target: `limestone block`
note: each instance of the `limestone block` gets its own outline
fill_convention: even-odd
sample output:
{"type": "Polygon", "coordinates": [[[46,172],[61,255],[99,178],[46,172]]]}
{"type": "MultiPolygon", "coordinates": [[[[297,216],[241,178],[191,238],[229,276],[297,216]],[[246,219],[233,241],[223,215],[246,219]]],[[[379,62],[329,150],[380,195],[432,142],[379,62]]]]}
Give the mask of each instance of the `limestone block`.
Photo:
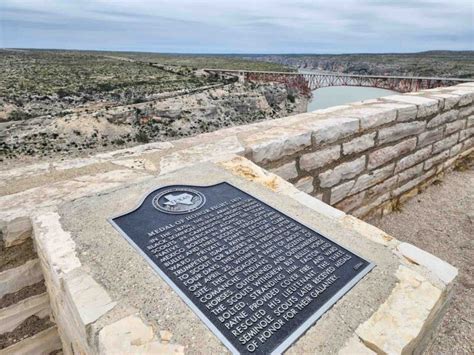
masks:
{"type": "Polygon", "coordinates": [[[331,206],[332,205],[340,201],[346,197],[347,197],[352,188],[356,181],[352,180],[336,186],[331,189],[330,202],[331,206]]]}
{"type": "Polygon", "coordinates": [[[131,159],[123,159],[113,160],[112,162],[113,164],[123,166],[132,169],[136,169],[153,171],[157,171],[159,169],[150,160],[142,158],[133,158],[131,159]]]}
{"type": "Polygon", "coordinates": [[[473,147],[474,145],[474,138],[470,138],[464,141],[463,142],[463,148],[461,149],[465,150],[473,147]]]}
{"type": "Polygon", "coordinates": [[[443,110],[450,110],[457,105],[459,101],[459,97],[458,95],[446,94],[436,93],[438,94],[430,94],[430,97],[436,98],[440,98],[444,100],[443,104],[444,104],[443,108],[445,109],[443,110]]]}
{"type": "Polygon", "coordinates": [[[320,185],[322,187],[330,187],[335,185],[341,181],[352,178],[362,172],[365,168],[366,160],[366,156],[361,156],[363,157],[347,162],[343,163],[337,166],[333,169],[328,170],[320,174],[319,173],[320,185]]]}
{"type": "Polygon", "coordinates": [[[246,145],[252,152],[252,160],[257,163],[262,163],[271,161],[275,161],[298,152],[311,145],[311,131],[307,129],[292,129],[284,127],[277,127],[272,129],[262,131],[249,136],[245,137],[246,145]]]}
{"type": "Polygon", "coordinates": [[[39,259],[34,259],[28,261],[22,265],[11,269],[6,270],[0,273],[0,298],[7,294],[16,292],[27,286],[32,285],[43,280],[43,276],[40,265],[39,259]]]}
{"type": "Polygon", "coordinates": [[[356,133],[359,131],[359,120],[355,118],[339,118],[335,119],[328,119],[320,120],[308,125],[308,128],[312,130],[313,134],[313,138],[316,145],[326,144],[335,142],[341,139],[356,133]]]}
{"type": "Polygon", "coordinates": [[[416,122],[401,123],[379,130],[378,136],[379,144],[382,144],[391,142],[396,141],[409,136],[419,134],[424,130],[425,126],[425,122],[414,121],[416,122]]]}
{"type": "Polygon", "coordinates": [[[296,161],[291,162],[283,165],[277,168],[269,170],[273,173],[281,177],[286,180],[289,180],[297,177],[298,175],[297,169],[296,166],[296,161]]]}
{"type": "Polygon", "coordinates": [[[243,157],[238,156],[230,157],[216,163],[233,174],[241,177],[249,181],[251,181],[261,185],[271,190],[281,192],[288,190],[288,189],[298,191],[292,184],[284,180],[278,176],[267,171],[258,166],[251,161],[243,157]]]}
{"type": "Polygon", "coordinates": [[[461,152],[463,144],[461,143],[458,144],[454,146],[450,149],[450,157],[454,157],[455,156],[459,153],[461,152]]]}
{"type": "Polygon", "coordinates": [[[176,345],[167,343],[161,343],[155,339],[152,327],[145,325],[141,319],[136,316],[129,316],[103,328],[99,334],[99,350],[101,354],[164,354],[184,354],[184,347],[180,345],[176,345]]]}
{"type": "Polygon", "coordinates": [[[461,131],[460,134],[459,140],[462,141],[474,135],[474,127],[471,127],[467,129],[461,131]]]}
{"type": "Polygon", "coordinates": [[[460,97],[458,104],[460,106],[464,106],[468,105],[472,103],[474,99],[474,93],[473,93],[471,88],[457,88],[458,90],[453,91],[452,94],[456,94],[461,96],[460,97]]]}
{"type": "Polygon", "coordinates": [[[305,177],[299,180],[294,184],[297,189],[309,194],[312,193],[314,188],[313,185],[314,178],[310,176],[306,177],[305,177]]]}
{"type": "Polygon", "coordinates": [[[113,302],[105,290],[89,275],[80,268],[77,268],[64,276],[64,288],[82,323],[85,326],[94,322],[110,310],[117,304],[113,302]]]}
{"type": "Polygon", "coordinates": [[[352,102],[350,103],[350,107],[364,106],[370,104],[375,104],[381,102],[376,98],[374,99],[365,99],[360,101],[352,102]]]}
{"type": "Polygon", "coordinates": [[[243,154],[245,149],[240,143],[236,136],[232,136],[227,138],[207,143],[197,144],[185,149],[168,154],[163,157],[160,162],[160,173],[162,174],[188,166],[193,165],[201,161],[208,161],[217,158],[217,157],[232,154],[243,154]]]}
{"type": "Polygon", "coordinates": [[[391,196],[389,192],[379,196],[374,200],[369,203],[365,203],[351,213],[353,216],[361,218],[367,216],[370,212],[374,210],[385,202],[389,200],[391,196]]]}
{"type": "Polygon", "coordinates": [[[104,161],[103,159],[91,158],[77,158],[79,159],[74,159],[56,162],[52,162],[51,164],[51,168],[57,171],[60,171],[74,169],[78,169],[91,165],[99,163],[104,161]]]}
{"type": "Polygon", "coordinates": [[[447,137],[440,141],[433,144],[433,149],[432,153],[435,154],[451,147],[457,143],[459,139],[459,133],[455,133],[447,137]]]}
{"type": "Polygon", "coordinates": [[[426,131],[421,133],[418,137],[418,145],[419,147],[423,147],[429,145],[442,139],[444,131],[444,127],[438,127],[438,128],[426,131]]]}
{"type": "Polygon", "coordinates": [[[34,315],[40,318],[48,317],[50,313],[49,298],[47,293],[43,293],[43,294],[32,296],[6,308],[0,309],[0,334],[12,331],[26,319],[29,317],[34,315]]]}
{"type": "Polygon", "coordinates": [[[350,194],[356,193],[366,189],[388,178],[393,173],[395,164],[391,164],[381,168],[362,175],[358,177],[354,185],[351,190],[350,194]]]}
{"type": "Polygon", "coordinates": [[[391,105],[397,108],[397,116],[396,121],[401,122],[410,121],[415,119],[417,115],[417,110],[418,112],[416,105],[406,104],[393,104],[391,105]]]}
{"type": "Polygon", "coordinates": [[[459,131],[464,128],[465,123],[466,125],[466,120],[458,120],[460,121],[455,121],[447,124],[446,127],[445,133],[446,135],[459,131]]]}
{"type": "Polygon", "coordinates": [[[415,149],[416,145],[416,138],[411,138],[394,145],[379,149],[369,154],[369,159],[368,168],[373,169],[378,167],[383,164],[388,162],[415,149]]]}
{"type": "Polygon", "coordinates": [[[310,171],[314,169],[320,168],[337,160],[340,156],[340,152],[341,148],[339,145],[323,149],[319,149],[315,152],[305,154],[301,156],[299,164],[301,169],[306,171],[310,171]]]}
{"type": "Polygon", "coordinates": [[[218,164],[230,172],[247,180],[252,181],[282,194],[290,197],[306,207],[330,219],[338,219],[344,217],[345,213],[321,201],[322,197],[318,199],[307,194],[299,190],[293,185],[261,168],[249,160],[242,157],[238,156],[230,159],[221,161],[218,164]]]}
{"type": "Polygon", "coordinates": [[[451,110],[436,116],[430,120],[427,124],[427,128],[433,128],[443,124],[457,120],[459,117],[459,111],[457,110],[451,110]]]}
{"type": "Polygon", "coordinates": [[[354,230],[361,235],[366,238],[374,242],[391,248],[396,246],[399,242],[394,238],[382,230],[376,227],[361,220],[350,215],[346,215],[342,220],[343,225],[347,226],[349,229],[354,230]]]}
{"type": "Polygon", "coordinates": [[[448,263],[429,253],[411,244],[407,243],[400,243],[397,247],[397,249],[404,257],[417,264],[423,266],[429,270],[433,273],[446,285],[451,283],[456,277],[458,273],[458,269],[448,263]]]}
{"type": "Polygon", "coordinates": [[[0,170],[0,181],[9,181],[13,179],[21,178],[25,178],[30,176],[44,174],[48,173],[51,167],[49,163],[38,163],[36,164],[32,164],[25,166],[18,167],[5,170],[0,170]]]}
{"type": "Polygon", "coordinates": [[[398,182],[401,184],[418,176],[423,172],[423,169],[424,163],[420,163],[420,164],[414,166],[410,168],[399,173],[399,177],[398,182]]]}
{"type": "Polygon", "coordinates": [[[367,195],[365,196],[369,199],[375,198],[374,197],[385,193],[395,187],[398,183],[398,175],[397,175],[388,179],[383,182],[376,185],[375,185],[367,190],[367,195]]]}
{"type": "Polygon", "coordinates": [[[474,105],[472,105],[470,106],[464,107],[459,110],[459,118],[462,119],[463,119],[470,116],[474,114],[474,105]]]}
{"type": "Polygon", "coordinates": [[[474,125],[474,115],[469,117],[468,116],[467,123],[467,127],[473,127],[474,125]]]}
{"type": "Polygon", "coordinates": [[[421,176],[418,177],[410,181],[394,190],[393,189],[392,195],[395,196],[393,197],[398,196],[407,191],[410,190],[415,187],[422,182],[426,180],[432,176],[436,173],[436,169],[431,169],[421,176]]]}
{"type": "Polygon", "coordinates": [[[309,195],[300,191],[296,193],[290,194],[289,196],[300,203],[306,207],[311,209],[319,214],[320,214],[332,219],[338,219],[343,218],[346,214],[342,211],[335,208],[325,203],[321,200],[322,196],[320,196],[321,198],[316,198],[309,195]]]}
{"type": "Polygon", "coordinates": [[[143,154],[144,153],[151,153],[157,151],[164,151],[173,148],[173,144],[169,142],[154,142],[152,143],[144,144],[129,148],[102,153],[97,154],[92,158],[102,160],[107,160],[116,159],[122,157],[131,157],[143,154]]]}
{"type": "Polygon", "coordinates": [[[338,352],[338,355],[376,355],[376,353],[365,346],[355,334],[354,336],[350,338],[348,342],[345,343],[343,348],[338,352]]]}
{"type": "Polygon", "coordinates": [[[398,199],[400,204],[402,204],[416,196],[420,191],[420,188],[416,187],[411,190],[402,194],[398,199]]]}
{"type": "Polygon", "coordinates": [[[0,196],[0,214],[3,219],[9,220],[21,216],[29,215],[42,208],[54,206],[62,202],[72,200],[119,186],[130,181],[139,182],[152,176],[137,170],[124,169],[89,175],[79,176],[71,180],[66,180],[41,186],[10,195],[0,196]]]}
{"type": "Polygon", "coordinates": [[[358,108],[357,110],[353,109],[346,113],[350,116],[359,118],[360,122],[361,129],[364,130],[379,126],[385,124],[395,121],[397,114],[397,109],[390,105],[383,104],[379,105],[370,105],[372,106],[358,108]]]}
{"type": "Polygon", "coordinates": [[[431,155],[432,147],[430,146],[419,150],[401,159],[397,164],[395,168],[395,173],[399,172],[408,168],[418,163],[427,159],[431,155]]]}
{"type": "Polygon", "coordinates": [[[81,264],[75,252],[75,244],[71,237],[70,233],[63,230],[60,221],[60,217],[58,213],[54,212],[40,212],[36,215],[33,215],[32,220],[37,248],[38,254],[42,260],[51,281],[56,287],[60,287],[60,280],[63,275],[81,266],[81,264]]]}
{"type": "Polygon", "coordinates": [[[366,195],[366,191],[351,196],[343,200],[335,205],[335,207],[343,211],[348,212],[353,210],[358,207],[360,207],[363,203],[366,195]]]}
{"type": "Polygon", "coordinates": [[[323,114],[332,113],[340,111],[342,111],[351,107],[352,106],[346,105],[337,105],[339,106],[334,106],[323,109],[319,109],[314,111],[312,111],[312,113],[323,114]]]}
{"type": "Polygon", "coordinates": [[[2,355],[39,355],[37,354],[45,355],[61,349],[62,347],[61,341],[59,337],[57,327],[51,327],[21,341],[16,343],[5,349],[2,349],[2,355]]]}
{"type": "Polygon", "coordinates": [[[354,153],[358,153],[366,150],[374,146],[375,144],[375,140],[376,132],[373,132],[354,139],[342,145],[344,155],[349,155],[354,153]]]}
{"type": "Polygon", "coordinates": [[[382,98],[383,101],[387,100],[417,105],[418,109],[417,116],[419,118],[425,117],[437,113],[439,108],[438,104],[438,100],[423,97],[419,96],[401,95],[393,95],[387,96],[382,98]]]}
{"type": "Polygon", "coordinates": [[[418,337],[428,325],[427,322],[430,318],[442,296],[442,291],[433,285],[425,278],[420,274],[404,266],[400,266],[396,274],[399,281],[388,298],[368,320],[356,329],[356,333],[367,346],[378,353],[394,354],[411,353],[418,337]]]}
{"type": "Polygon", "coordinates": [[[31,238],[32,232],[32,227],[30,219],[27,217],[20,217],[11,221],[7,224],[3,233],[3,238],[5,247],[9,247],[20,244],[29,238],[31,238]]]}
{"type": "Polygon", "coordinates": [[[440,171],[446,170],[451,168],[454,164],[458,158],[459,157],[456,157],[449,159],[445,161],[442,165],[442,166],[439,167],[440,171]]]}

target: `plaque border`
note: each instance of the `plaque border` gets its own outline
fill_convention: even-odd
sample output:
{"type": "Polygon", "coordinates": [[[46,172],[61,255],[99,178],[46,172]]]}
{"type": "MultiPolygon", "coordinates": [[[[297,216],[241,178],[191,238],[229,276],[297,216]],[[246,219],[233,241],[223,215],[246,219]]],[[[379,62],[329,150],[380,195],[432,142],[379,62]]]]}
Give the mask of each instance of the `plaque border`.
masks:
{"type": "Polygon", "coordinates": [[[288,217],[307,228],[319,234],[325,238],[339,245],[356,256],[368,262],[368,265],[358,274],[320,307],[315,313],[292,332],[271,354],[276,355],[281,354],[286,350],[312,326],[316,321],[377,265],[353,252],[351,249],[337,243],[324,234],[295,218],[263,201],[252,194],[226,181],[221,182],[209,185],[194,185],[178,184],[166,185],[149,189],[147,191],[135,207],[126,212],[112,216],[107,218],[107,220],[149,264],[152,268],[180,297],[188,306],[233,354],[238,355],[240,353],[234,346],[220,331],[212,322],[194,303],[148,256],[113,220],[117,218],[122,217],[135,211],[141,207],[147,197],[156,190],[180,186],[187,186],[191,188],[208,188],[223,184],[227,184],[236,189],[256,199],[260,202],[288,217]]]}

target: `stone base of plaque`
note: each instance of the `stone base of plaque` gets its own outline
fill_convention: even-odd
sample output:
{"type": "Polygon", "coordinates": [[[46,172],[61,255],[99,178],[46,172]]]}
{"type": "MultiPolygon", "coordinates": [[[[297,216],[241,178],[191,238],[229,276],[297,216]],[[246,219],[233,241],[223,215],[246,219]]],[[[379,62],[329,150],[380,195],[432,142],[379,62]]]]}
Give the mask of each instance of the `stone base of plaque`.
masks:
{"type": "Polygon", "coordinates": [[[445,262],[406,243],[401,243],[378,229],[338,210],[296,189],[293,185],[262,169],[242,157],[233,156],[220,161],[204,163],[168,174],[152,178],[63,204],[58,209],[42,210],[34,214],[32,220],[37,249],[45,275],[54,315],[63,343],[64,353],[207,353],[227,353],[227,349],[169,285],[152,269],[146,261],[112,226],[106,219],[134,208],[146,193],[156,187],[180,184],[206,186],[225,181],[280,210],[375,264],[375,268],[342,297],[287,349],[288,354],[319,353],[361,354],[384,353],[419,353],[424,349],[432,331],[436,326],[448,301],[457,270],[445,262]]]}

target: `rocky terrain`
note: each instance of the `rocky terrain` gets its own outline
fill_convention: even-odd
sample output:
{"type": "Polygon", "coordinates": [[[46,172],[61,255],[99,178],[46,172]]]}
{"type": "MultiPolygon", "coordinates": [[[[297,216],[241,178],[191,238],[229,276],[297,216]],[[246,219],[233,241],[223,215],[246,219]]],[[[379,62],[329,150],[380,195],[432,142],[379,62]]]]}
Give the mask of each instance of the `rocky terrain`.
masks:
{"type": "Polygon", "coordinates": [[[390,75],[413,76],[432,76],[466,78],[474,78],[474,51],[450,52],[452,51],[431,51],[427,52],[404,54],[353,54],[331,55],[266,55],[246,56],[245,58],[281,64],[295,68],[304,69],[370,75],[390,75]]]}
{"type": "MultiPolygon", "coordinates": [[[[168,140],[214,130],[218,128],[285,116],[305,111],[308,98],[298,92],[278,84],[265,84],[259,85],[237,83],[235,77],[217,78],[190,67],[173,64],[168,57],[165,63],[157,61],[149,62],[149,57],[119,53],[35,51],[6,51],[0,51],[2,70],[0,74],[0,160],[6,161],[25,156],[48,157],[80,155],[148,142],[168,140]]],[[[227,65],[235,65],[249,62],[244,60],[232,60],[227,65]]],[[[261,62],[254,62],[257,69],[261,67],[261,62]]],[[[194,64],[206,64],[198,60],[194,64]]]]}

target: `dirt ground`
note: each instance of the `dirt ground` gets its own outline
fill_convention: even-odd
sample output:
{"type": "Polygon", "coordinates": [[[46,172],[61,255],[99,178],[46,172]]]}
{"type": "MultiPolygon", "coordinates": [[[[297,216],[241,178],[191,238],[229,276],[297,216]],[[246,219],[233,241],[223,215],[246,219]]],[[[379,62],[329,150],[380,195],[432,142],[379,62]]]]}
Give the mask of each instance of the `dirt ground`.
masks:
{"type": "Polygon", "coordinates": [[[457,267],[459,271],[458,281],[455,287],[452,301],[426,354],[474,354],[474,154],[457,166],[455,170],[444,177],[436,184],[431,186],[425,191],[401,206],[400,212],[395,212],[381,219],[368,221],[400,240],[413,244],[435,255],[457,267]]]}

